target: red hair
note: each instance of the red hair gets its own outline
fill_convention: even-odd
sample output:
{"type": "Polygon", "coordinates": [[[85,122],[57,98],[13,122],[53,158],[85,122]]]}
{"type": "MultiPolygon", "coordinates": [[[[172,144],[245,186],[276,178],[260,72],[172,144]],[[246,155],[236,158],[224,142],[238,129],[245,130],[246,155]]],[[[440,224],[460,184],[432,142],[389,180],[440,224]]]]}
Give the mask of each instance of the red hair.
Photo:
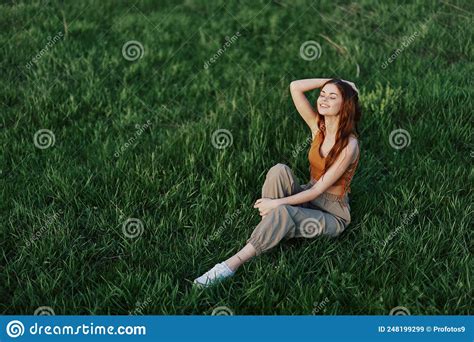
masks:
{"type": "MultiPolygon", "coordinates": [[[[333,164],[340,153],[348,144],[350,135],[354,134],[357,139],[359,137],[358,124],[361,117],[361,111],[359,103],[358,93],[347,83],[339,79],[331,79],[325,83],[321,89],[327,84],[334,84],[339,90],[342,96],[343,101],[342,102],[339,114],[340,115],[339,126],[336,135],[335,144],[326,158],[324,173],[333,164]]],[[[319,128],[324,138],[325,132],[325,123],[324,116],[317,112],[319,128]]]]}

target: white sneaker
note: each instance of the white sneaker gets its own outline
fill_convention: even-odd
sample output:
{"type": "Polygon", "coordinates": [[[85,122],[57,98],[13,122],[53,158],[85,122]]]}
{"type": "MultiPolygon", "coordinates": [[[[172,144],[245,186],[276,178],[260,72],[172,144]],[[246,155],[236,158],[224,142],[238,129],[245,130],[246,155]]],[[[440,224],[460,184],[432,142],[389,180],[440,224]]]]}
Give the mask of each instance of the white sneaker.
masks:
{"type": "Polygon", "coordinates": [[[194,280],[194,284],[205,287],[212,285],[224,279],[234,275],[236,273],[230,269],[225,262],[217,264],[211,269],[199,277],[194,280]]]}

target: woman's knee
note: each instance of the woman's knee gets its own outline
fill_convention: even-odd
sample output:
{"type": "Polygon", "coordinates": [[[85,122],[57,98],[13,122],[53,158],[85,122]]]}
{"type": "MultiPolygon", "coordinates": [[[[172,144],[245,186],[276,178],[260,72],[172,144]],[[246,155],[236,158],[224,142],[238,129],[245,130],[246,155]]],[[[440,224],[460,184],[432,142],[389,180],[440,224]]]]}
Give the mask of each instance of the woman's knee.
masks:
{"type": "Polygon", "coordinates": [[[277,175],[282,173],[285,172],[290,169],[288,165],[282,163],[278,163],[270,168],[267,174],[268,175],[277,175]]]}
{"type": "Polygon", "coordinates": [[[270,168],[270,170],[279,171],[286,170],[284,169],[289,169],[289,166],[283,163],[278,163],[276,164],[270,168]]]}

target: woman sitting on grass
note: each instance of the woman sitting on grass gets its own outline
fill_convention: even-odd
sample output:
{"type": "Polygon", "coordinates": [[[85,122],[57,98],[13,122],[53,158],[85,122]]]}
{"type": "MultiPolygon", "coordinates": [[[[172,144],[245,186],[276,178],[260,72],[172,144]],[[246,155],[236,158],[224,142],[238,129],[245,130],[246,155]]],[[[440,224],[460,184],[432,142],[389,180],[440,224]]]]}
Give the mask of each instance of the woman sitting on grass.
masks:
{"type": "Polygon", "coordinates": [[[208,286],[233,275],[240,266],[253,257],[267,251],[278,244],[281,240],[300,237],[311,238],[322,235],[333,237],[340,235],[347,227],[351,220],[349,200],[350,184],[359,160],[358,133],[357,126],[361,116],[357,89],[353,83],[339,79],[304,79],[291,82],[290,87],[291,95],[296,108],[312,132],[312,142],[308,156],[310,167],[310,182],[301,186],[289,166],[280,163],[274,166],[268,171],[262,190],[262,197],[255,202],[254,207],[259,209],[262,220],[256,227],[247,242],[246,246],[233,256],[223,262],[216,264],[213,268],[194,280],[195,285],[208,286]],[[316,88],[321,88],[315,109],[311,106],[304,93],[316,88]]]}

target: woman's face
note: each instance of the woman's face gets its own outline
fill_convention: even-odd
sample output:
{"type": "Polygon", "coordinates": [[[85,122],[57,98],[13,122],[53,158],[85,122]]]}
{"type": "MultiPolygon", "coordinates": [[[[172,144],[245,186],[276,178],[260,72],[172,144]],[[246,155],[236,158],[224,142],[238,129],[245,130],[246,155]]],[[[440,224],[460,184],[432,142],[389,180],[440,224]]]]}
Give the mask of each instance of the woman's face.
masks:
{"type": "Polygon", "coordinates": [[[342,95],[336,85],[332,84],[326,84],[321,90],[319,96],[317,100],[317,108],[318,112],[322,115],[337,115],[340,111],[343,100],[342,95]]]}

